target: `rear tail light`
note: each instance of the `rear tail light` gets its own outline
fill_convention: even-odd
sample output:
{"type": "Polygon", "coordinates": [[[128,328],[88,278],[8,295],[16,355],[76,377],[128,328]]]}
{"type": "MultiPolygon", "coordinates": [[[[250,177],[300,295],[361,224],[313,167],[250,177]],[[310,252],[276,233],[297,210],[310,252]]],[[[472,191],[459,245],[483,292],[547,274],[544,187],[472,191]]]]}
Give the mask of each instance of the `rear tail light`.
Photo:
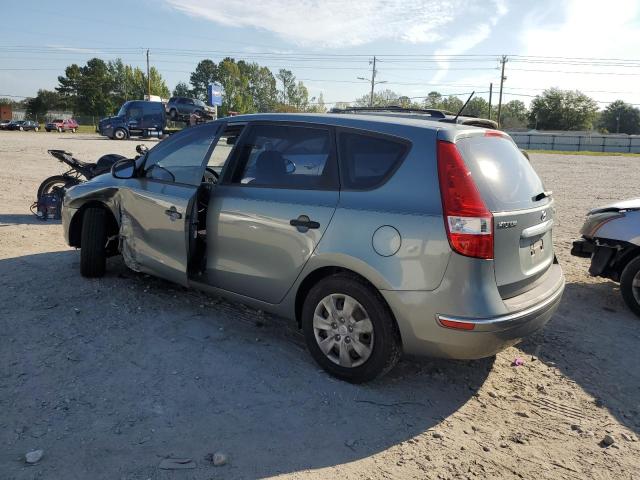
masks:
{"type": "Polygon", "coordinates": [[[493,231],[493,217],[487,208],[460,153],[453,143],[439,140],[437,146],[437,156],[439,180],[446,231],[451,248],[459,254],[475,258],[492,259],[494,246],[493,231]]]}

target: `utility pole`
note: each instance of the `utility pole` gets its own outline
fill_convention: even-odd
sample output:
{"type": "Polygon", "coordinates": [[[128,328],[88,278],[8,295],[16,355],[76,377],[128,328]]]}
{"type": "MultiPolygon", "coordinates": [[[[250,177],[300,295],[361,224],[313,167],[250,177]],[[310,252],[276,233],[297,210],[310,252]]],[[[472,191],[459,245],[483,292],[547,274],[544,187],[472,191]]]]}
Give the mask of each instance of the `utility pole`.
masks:
{"type": "Polygon", "coordinates": [[[490,83],[489,95],[488,110],[488,119],[491,120],[492,106],[492,99],[493,83],[490,83]]]}
{"type": "Polygon", "coordinates": [[[374,55],[372,63],[372,74],[370,79],[363,77],[357,77],[357,79],[366,81],[371,83],[370,99],[369,103],[369,107],[373,107],[374,99],[374,89],[376,84],[388,83],[386,80],[380,81],[376,81],[376,76],[377,72],[376,67],[376,58],[374,55]]]}
{"type": "Polygon", "coordinates": [[[146,52],[147,75],[147,86],[149,100],[151,97],[151,83],[150,74],[149,55],[149,49],[147,49],[146,52]]]}
{"type": "Polygon", "coordinates": [[[499,98],[497,115],[497,119],[498,127],[500,127],[501,123],[501,114],[502,102],[503,88],[503,84],[506,79],[505,74],[504,76],[505,70],[505,65],[507,61],[507,56],[504,54],[501,58],[501,74],[499,94],[499,98]]]}
{"type": "Polygon", "coordinates": [[[373,108],[374,92],[375,81],[376,71],[376,56],[374,56],[373,59],[372,75],[371,80],[371,89],[369,106],[373,108]]]}

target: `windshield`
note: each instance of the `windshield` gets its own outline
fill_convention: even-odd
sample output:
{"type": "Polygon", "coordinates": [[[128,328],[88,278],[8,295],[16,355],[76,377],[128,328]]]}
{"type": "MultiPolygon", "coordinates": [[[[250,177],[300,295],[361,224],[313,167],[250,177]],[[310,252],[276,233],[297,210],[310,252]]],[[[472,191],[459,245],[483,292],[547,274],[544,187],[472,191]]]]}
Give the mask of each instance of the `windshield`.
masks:
{"type": "Polygon", "coordinates": [[[130,102],[125,102],[120,109],[117,114],[117,116],[124,116],[126,113],[130,104],[130,102]]]}

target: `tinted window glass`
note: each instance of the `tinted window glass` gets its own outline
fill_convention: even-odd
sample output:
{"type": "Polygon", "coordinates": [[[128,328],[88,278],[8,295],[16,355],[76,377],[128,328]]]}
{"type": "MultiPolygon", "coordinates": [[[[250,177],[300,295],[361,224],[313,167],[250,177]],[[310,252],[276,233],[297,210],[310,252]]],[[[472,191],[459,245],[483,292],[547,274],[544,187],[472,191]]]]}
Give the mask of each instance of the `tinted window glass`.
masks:
{"type": "Polygon", "coordinates": [[[337,188],[337,171],[332,150],[332,144],[329,130],[317,128],[285,125],[254,125],[238,146],[239,164],[233,179],[234,183],[253,185],[308,189],[337,188]]]}
{"type": "Polygon", "coordinates": [[[343,173],[343,187],[347,189],[369,189],[374,188],[382,184],[386,178],[399,164],[407,150],[408,146],[402,142],[380,137],[354,133],[340,133],[338,145],[340,162],[343,173]]]}
{"type": "Polygon", "coordinates": [[[203,170],[203,160],[215,136],[217,126],[213,128],[199,128],[187,129],[163,141],[148,152],[145,164],[145,177],[157,180],[171,181],[193,185],[198,185],[202,182],[203,170]]]}
{"type": "Polygon", "coordinates": [[[493,211],[498,211],[531,208],[535,203],[533,198],[544,190],[543,184],[529,162],[513,142],[509,138],[495,137],[475,136],[459,140],[456,144],[464,159],[489,209],[493,211]]]}

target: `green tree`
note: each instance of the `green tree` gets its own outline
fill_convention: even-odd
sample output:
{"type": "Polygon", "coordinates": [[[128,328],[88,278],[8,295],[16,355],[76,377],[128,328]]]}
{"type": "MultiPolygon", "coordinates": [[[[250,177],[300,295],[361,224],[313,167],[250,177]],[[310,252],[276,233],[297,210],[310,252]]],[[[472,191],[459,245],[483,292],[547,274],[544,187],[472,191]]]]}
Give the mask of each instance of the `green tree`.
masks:
{"type": "Polygon", "coordinates": [[[424,100],[424,108],[431,109],[441,109],[442,107],[443,98],[441,94],[437,91],[433,91],[428,93],[426,98],[424,100]]]}
{"type": "Polygon", "coordinates": [[[185,82],[178,82],[175,87],[173,91],[173,96],[178,97],[191,97],[192,93],[192,92],[189,87],[185,82]]]}
{"type": "Polygon", "coordinates": [[[475,117],[486,118],[488,117],[488,102],[484,98],[480,97],[473,97],[469,102],[462,113],[462,115],[466,115],[475,117]]]}
{"type": "Polygon", "coordinates": [[[195,70],[190,74],[190,82],[192,86],[192,95],[196,98],[203,100],[206,100],[207,96],[207,86],[211,83],[219,81],[221,75],[219,71],[219,65],[209,59],[204,59],[198,63],[195,70]]]}
{"type": "MultiPolygon", "coordinates": [[[[400,96],[396,92],[386,89],[378,92],[374,92],[373,101],[373,106],[380,107],[396,105],[399,105],[399,100],[400,96]]],[[[355,100],[354,105],[362,107],[369,106],[370,100],[370,94],[365,94],[355,100]]]]}
{"type": "Polygon", "coordinates": [[[442,100],[440,105],[440,109],[450,113],[457,114],[462,107],[465,102],[459,98],[455,96],[449,96],[442,100]]]}
{"type": "Polygon", "coordinates": [[[27,108],[27,115],[31,118],[40,118],[45,116],[50,111],[58,109],[65,109],[65,100],[59,92],[41,89],[40,89],[35,97],[28,99],[26,106],[27,108]]]}
{"type": "Polygon", "coordinates": [[[505,129],[526,128],[528,123],[528,119],[529,113],[524,103],[519,100],[512,100],[502,105],[501,116],[501,127],[505,129]]]}
{"type": "Polygon", "coordinates": [[[316,102],[308,108],[310,112],[319,113],[325,113],[327,112],[327,108],[324,101],[323,93],[321,92],[317,98],[318,99],[312,99],[316,102]]]}
{"type": "Polygon", "coordinates": [[[529,126],[541,130],[588,130],[592,128],[598,110],[597,103],[592,99],[581,92],[556,89],[552,88],[544,91],[541,95],[535,97],[531,104],[531,109],[529,115],[529,126]]]}
{"type": "Polygon", "coordinates": [[[291,101],[291,96],[294,95],[295,97],[296,80],[294,75],[290,70],[280,69],[276,77],[282,84],[282,90],[280,90],[280,99],[281,103],[285,105],[289,105],[291,101]]]}
{"type": "Polygon", "coordinates": [[[640,110],[621,100],[617,100],[607,106],[601,114],[598,123],[600,127],[606,129],[609,133],[640,134],[640,110]]]}

